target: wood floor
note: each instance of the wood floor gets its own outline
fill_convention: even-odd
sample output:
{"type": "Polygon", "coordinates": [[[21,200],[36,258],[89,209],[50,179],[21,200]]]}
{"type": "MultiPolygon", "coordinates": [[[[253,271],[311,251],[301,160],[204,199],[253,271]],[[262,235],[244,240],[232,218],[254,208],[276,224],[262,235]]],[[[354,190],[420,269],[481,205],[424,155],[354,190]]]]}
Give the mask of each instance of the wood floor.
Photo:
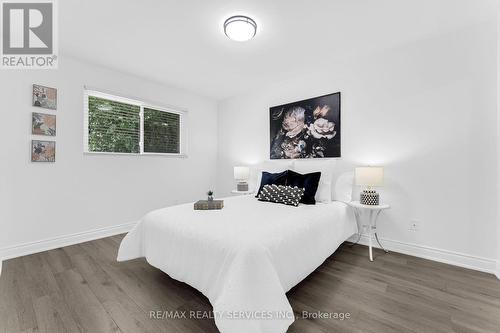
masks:
{"type": "MultiPolygon", "coordinates": [[[[143,259],[120,263],[115,261],[121,235],[5,261],[0,279],[0,332],[134,332],[205,333],[218,332],[212,319],[150,319],[150,311],[163,310],[212,310],[209,302],[203,295],[187,285],[176,281],[146,263],[143,259]]],[[[375,250],[376,260],[371,264],[367,259],[367,248],[359,245],[352,247],[344,245],[311,275],[287,294],[293,308],[299,316],[303,312],[350,313],[350,319],[298,319],[289,329],[290,333],[333,332],[500,332],[500,281],[491,275],[394,253],[385,254],[375,250]]]]}

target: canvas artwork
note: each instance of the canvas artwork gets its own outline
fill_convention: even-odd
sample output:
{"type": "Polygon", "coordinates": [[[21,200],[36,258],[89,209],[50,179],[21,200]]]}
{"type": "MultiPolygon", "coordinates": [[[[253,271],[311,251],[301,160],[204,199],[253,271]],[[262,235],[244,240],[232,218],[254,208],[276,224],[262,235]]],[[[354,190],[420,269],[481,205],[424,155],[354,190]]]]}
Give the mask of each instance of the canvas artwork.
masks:
{"type": "Polygon", "coordinates": [[[32,135],[39,135],[56,136],[56,116],[47,114],[37,113],[33,112],[32,115],[32,135]]]}
{"type": "Polygon", "coordinates": [[[340,104],[340,92],[336,93],[295,102],[270,108],[270,159],[326,158],[341,157],[341,127],[340,104]]]}
{"type": "Polygon", "coordinates": [[[32,140],[31,157],[31,162],[55,162],[55,141],[46,141],[32,140]]]}
{"type": "Polygon", "coordinates": [[[38,85],[34,84],[33,87],[33,106],[45,108],[55,110],[57,109],[57,89],[38,85]]]}

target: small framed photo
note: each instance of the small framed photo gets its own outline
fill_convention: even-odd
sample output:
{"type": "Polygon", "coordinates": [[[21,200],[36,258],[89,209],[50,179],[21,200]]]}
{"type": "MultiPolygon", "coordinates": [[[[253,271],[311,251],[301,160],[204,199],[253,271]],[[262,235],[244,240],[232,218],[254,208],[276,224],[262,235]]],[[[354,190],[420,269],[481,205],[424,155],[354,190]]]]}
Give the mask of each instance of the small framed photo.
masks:
{"type": "Polygon", "coordinates": [[[57,89],[43,86],[35,84],[33,84],[33,106],[45,108],[53,110],[57,110],[57,89]]]}
{"type": "Polygon", "coordinates": [[[32,134],[37,135],[56,136],[56,115],[54,115],[32,112],[32,134]]]}
{"type": "Polygon", "coordinates": [[[55,149],[56,141],[48,141],[32,140],[31,155],[31,162],[55,162],[55,149]]]}

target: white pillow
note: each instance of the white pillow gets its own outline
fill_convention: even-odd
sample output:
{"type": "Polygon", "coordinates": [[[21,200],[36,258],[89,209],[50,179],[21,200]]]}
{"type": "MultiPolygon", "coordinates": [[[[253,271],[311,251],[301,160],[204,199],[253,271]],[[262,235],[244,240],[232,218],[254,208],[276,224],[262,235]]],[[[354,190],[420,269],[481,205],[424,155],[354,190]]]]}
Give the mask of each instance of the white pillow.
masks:
{"type": "Polygon", "coordinates": [[[262,172],[265,171],[271,173],[277,173],[285,171],[289,169],[293,169],[293,161],[289,160],[276,160],[274,161],[265,161],[252,167],[251,172],[249,183],[249,189],[251,189],[256,193],[259,189],[262,177],[262,172]]]}
{"type": "Polygon", "coordinates": [[[353,170],[348,172],[345,172],[338,175],[333,181],[333,200],[347,203],[352,201],[352,194],[354,183],[354,174],[353,170]]]}
{"type": "Polygon", "coordinates": [[[332,183],[333,175],[335,167],[335,162],[332,160],[305,160],[303,161],[296,161],[293,170],[299,173],[303,174],[315,172],[321,172],[321,175],[317,191],[314,199],[318,202],[332,202],[332,183]]]}

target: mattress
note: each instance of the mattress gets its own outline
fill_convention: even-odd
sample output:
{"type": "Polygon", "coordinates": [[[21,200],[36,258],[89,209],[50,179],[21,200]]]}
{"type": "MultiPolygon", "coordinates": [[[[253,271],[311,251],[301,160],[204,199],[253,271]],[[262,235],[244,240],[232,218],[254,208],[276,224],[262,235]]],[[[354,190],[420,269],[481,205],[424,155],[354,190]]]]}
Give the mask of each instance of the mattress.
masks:
{"type": "Polygon", "coordinates": [[[259,201],[251,195],[225,198],[224,208],[220,210],[193,210],[193,203],[169,207],[150,212],[128,233],[121,243],[117,260],[121,261],[144,257],[152,265],[178,280],[186,283],[202,292],[211,302],[216,325],[221,333],[284,333],[295,318],[285,293],[305,278],[320,265],[348,238],[358,231],[353,212],[345,203],[337,202],[292,206],[259,201]]]}

